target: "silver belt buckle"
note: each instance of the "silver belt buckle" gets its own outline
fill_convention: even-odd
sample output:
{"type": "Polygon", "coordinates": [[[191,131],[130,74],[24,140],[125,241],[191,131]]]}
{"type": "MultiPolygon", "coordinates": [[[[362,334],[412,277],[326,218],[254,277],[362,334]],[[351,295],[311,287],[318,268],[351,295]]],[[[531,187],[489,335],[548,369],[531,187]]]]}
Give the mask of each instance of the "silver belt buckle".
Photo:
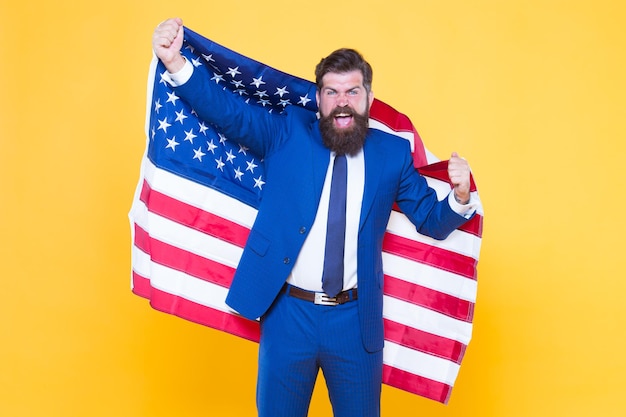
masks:
{"type": "Polygon", "coordinates": [[[317,305],[321,305],[334,306],[338,305],[338,303],[335,297],[329,297],[324,293],[320,293],[316,292],[315,295],[314,303],[317,305]]]}

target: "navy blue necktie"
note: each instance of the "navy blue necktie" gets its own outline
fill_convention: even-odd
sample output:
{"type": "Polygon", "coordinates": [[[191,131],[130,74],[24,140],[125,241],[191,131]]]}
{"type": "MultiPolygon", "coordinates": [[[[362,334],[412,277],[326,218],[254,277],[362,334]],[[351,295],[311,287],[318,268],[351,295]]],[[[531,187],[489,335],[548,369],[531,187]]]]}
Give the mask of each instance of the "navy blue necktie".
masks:
{"type": "Polygon", "coordinates": [[[345,155],[339,155],[335,158],[331,183],[325,252],[323,275],[322,276],[322,287],[325,293],[330,297],[334,297],[343,289],[344,257],[345,229],[346,223],[346,199],[347,177],[347,164],[345,155]]]}

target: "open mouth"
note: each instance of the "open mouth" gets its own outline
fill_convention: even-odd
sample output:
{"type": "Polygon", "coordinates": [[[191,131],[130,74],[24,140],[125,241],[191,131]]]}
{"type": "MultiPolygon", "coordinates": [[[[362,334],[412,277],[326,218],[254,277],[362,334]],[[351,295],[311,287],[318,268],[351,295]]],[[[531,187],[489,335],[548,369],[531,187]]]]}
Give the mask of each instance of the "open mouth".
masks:
{"type": "Polygon", "coordinates": [[[339,128],[346,128],[351,126],[353,119],[353,117],[351,113],[346,112],[342,112],[334,115],[335,125],[339,128]]]}

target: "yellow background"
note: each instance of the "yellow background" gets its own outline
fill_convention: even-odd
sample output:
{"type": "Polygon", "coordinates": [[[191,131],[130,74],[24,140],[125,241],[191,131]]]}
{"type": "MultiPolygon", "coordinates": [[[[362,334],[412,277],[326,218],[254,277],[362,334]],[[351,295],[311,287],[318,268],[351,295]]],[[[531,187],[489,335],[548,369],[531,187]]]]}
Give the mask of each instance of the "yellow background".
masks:
{"type": "MultiPolygon", "coordinates": [[[[146,301],[129,293],[130,229],[127,219],[144,147],[145,96],[152,29],[167,16],[179,15],[189,27],[220,43],[280,69],[310,79],[317,60],[339,46],[359,48],[375,67],[374,89],[376,96],[410,116],[430,150],[443,159],[454,149],[470,160],[486,210],[474,335],[447,407],[387,386],[383,391],[383,416],[626,416],[625,294],[624,252],[626,185],[624,178],[626,3],[614,0],[578,1],[365,1],[193,1],[181,2],[116,0],[105,2],[1,0],[0,17],[0,416],[249,416],[255,413],[256,344],[151,310],[146,301]]],[[[317,384],[310,416],[331,415],[324,388],[317,384]]]]}

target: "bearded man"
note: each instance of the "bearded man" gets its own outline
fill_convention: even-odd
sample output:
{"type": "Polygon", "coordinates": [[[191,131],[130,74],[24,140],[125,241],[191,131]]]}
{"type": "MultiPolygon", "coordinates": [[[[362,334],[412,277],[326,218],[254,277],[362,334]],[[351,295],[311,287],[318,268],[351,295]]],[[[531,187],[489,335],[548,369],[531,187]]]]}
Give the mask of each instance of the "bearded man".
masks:
{"type": "Polygon", "coordinates": [[[157,27],[153,36],[153,49],[168,71],[166,76],[180,98],[190,104],[201,118],[217,126],[229,138],[247,147],[264,160],[266,179],[262,199],[226,300],[229,306],[248,319],[261,319],[257,391],[258,415],[264,417],[306,417],[317,376],[321,368],[326,381],[334,415],[338,417],[379,416],[383,360],[383,284],[382,243],[392,208],[395,202],[421,233],[442,240],[472,216],[474,209],[470,196],[470,172],[468,163],[453,152],[447,171],[454,188],[446,199],[439,202],[435,193],[415,170],[408,141],[368,127],[369,109],[373,101],[371,66],[353,49],[339,49],[320,61],[315,70],[319,118],[305,110],[289,105],[282,114],[272,114],[260,107],[248,105],[236,95],[225,91],[185,59],[180,52],[183,40],[182,19],[168,19],[157,27]]]}

